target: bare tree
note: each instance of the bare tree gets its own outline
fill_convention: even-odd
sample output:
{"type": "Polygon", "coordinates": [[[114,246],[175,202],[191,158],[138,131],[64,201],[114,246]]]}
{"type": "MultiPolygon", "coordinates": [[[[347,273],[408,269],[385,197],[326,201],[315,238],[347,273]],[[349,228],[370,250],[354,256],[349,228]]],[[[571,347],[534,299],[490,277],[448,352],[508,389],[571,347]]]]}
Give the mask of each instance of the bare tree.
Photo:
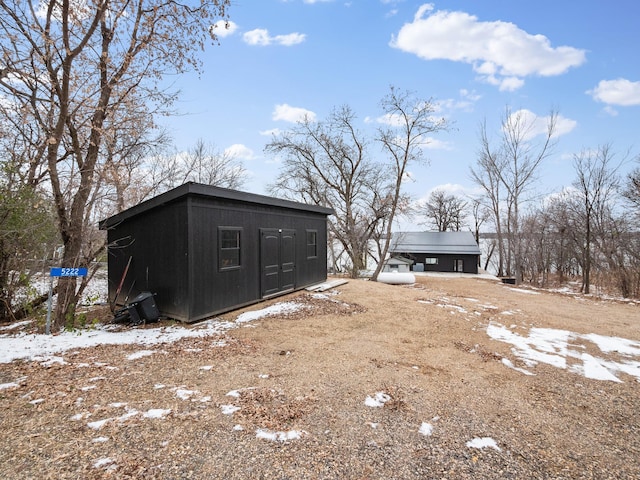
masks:
{"type": "MultiPolygon", "coordinates": [[[[388,184],[386,179],[378,177],[378,187],[374,186],[375,200],[371,207],[372,217],[378,219],[374,226],[371,239],[376,252],[369,250],[368,254],[373,258],[376,264],[380,264],[384,262],[386,255],[384,248],[387,232],[388,223],[392,222],[390,213],[393,200],[390,193],[392,185],[388,184]],[[385,192],[383,195],[378,192],[385,192]]],[[[396,218],[401,216],[410,217],[413,213],[411,198],[408,194],[402,194],[397,203],[397,207],[395,213],[396,218]]]]}
{"type": "Polygon", "coordinates": [[[154,182],[155,159],[163,157],[170,145],[171,139],[165,130],[154,130],[147,131],[136,131],[135,135],[127,132],[105,132],[115,134],[109,136],[109,141],[105,141],[104,165],[100,172],[100,181],[102,188],[97,188],[93,191],[102,195],[96,195],[95,215],[102,219],[108,217],[140,202],[154,194],[158,184],[154,182]]]}
{"type": "Polygon", "coordinates": [[[514,112],[507,108],[502,125],[502,149],[506,160],[505,164],[506,168],[499,170],[499,176],[513,202],[513,214],[510,241],[514,246],[515,278],[518,283],[521,278],[521,264],[523,260],[523,254],[520,241],[520,206],[528,189],[536,178],[537,171],[541,163],[551,152],[553,145],[553,137],[556,127],[557,113],[551,112],[546,125],[546,131],[541,142],[536,143],[532,142],[536,135],[533,124],[522,111],[514,112]]]}
{"type": "Polygon", "coordinates": [[[443,189],[436,189],[430,195],[423,207],[425,214],[430,221],[436,228],[439,232],[452,231],[459,231],[465,220],[467,205],[466,201],[451,194],[447,194],[443,189]]]}
{"type": "Polygon", "coordinates": [[[380,219],[388,215],[388,204],[384,186],[379,190],[381,175],[379,166],[367,156],[367,138],[355,128],[356,115],[347,105],[333,110],[325,121],[315,122],[308,118],[303,119],[294,129],[276,136],[264,149],[268,153],[282,156],[283,167],[276,181],[271,187],[272,192],[297,200],[330,207],[336,212],[329,220],[330,236],[338,241],[349,257],[351,277],[356,277],[365,266],[367,243],[380,219]]]}
{"type": "Polygon", "coordinates": [[[226,151],[219,151],[212,143],[206,143],[203,139],[199,139],[192,147],[185,152],[175,154],[171,160],[172,169],[166,179],[160,184],[162,189],[166,190],[190,181],[210,185],[233,189],[241,188],[245,181],[247,173],[240,159],[233,153],[226,151]]]}
{"type": "Polygon", "coordinates": [[[575,201],[572,195],[566,190],[558,194],[553,196],[546,201],[541,208],[542,217],[545,224],[551,227],[550,235],[553,240],[552,259],[552,271],[558,274],[558,280],[561,284],[568,278],[577,273],[577,259],[582,257],[577,253],[581,242],[576,235],[575,217],[572,213],[575,209],[574,207],[575,201]]]}
{"type": "Polygon", "coordinates": [[[594,269],[598,276],[598,284],[616,289],[623,297],[640,296],[640,239],[632,224],[631,219],[626,215],[617,215],[610,204],[597,215],[595,223],[594,247],[596,262],[594,262],[594,269]]]}
{"type": "Polygon", "coordinates": [[[387,167],[391,185],[389,200],[389,210],[386,219],[386,228],[382,248],[380,252],[380,260],[372,276],[372,280],[376,281],[389,250],[393,225],[397,213],[403,197],[402,188],[403,181],[411,164],[425,161],[423,147],[431,141],[429,135],[448,129],[447,119],[433,117],[436,110],[434,101],[417,98],[412,92],[398,90],[392,86],[389,94],[382,99],[381,106],[388,125],[384,128],[380,128],[376,139],[382,146],[383,151],[388,157],[387,167]]]}
{"type": "MultiPolygon", "coordinates": [[[[484,190],[484,206],[490,213],[491,219],[494,225],[496,236],[495,240],[498,251],[498,261],[497,272],[498,276],[510,275],[510,257],[507,253],[503,224],[504,219],[509,222],[512,202],[505,202],[506,195],[498,172],[503,166],[504,158],[492,149],[486,127],[486,120],[480,126],[479,134],[481,145],[478,155],[476,166],[469,169],[472,180],[484,190]],[[504,216],[505,203],[507,212],[504,216]]],[[[487,263],[490,256],[488,254],[487,263]]]]}
{"type": "Polygon", "coordinates": [[[557,113],[552,111],[547,119],[544,133],[537,132],[535,123],[530,117],[526,111],[521,110],[514,112],[507,106],[501,125],[501,138],[496,148],[491,147],[486,135],[486,128],[482,129],[482,148],[481,161],[487,164],[486,170],[497,177],[506,190],[509,208],[507,217],[509,247],[513,246],[513,253],[516,282],[521,280],[521,266],[523,259],[522,246],[520,240],[521,206],[528,199],[524,197],[535,180],[539,167],[542,162],[551,152],[554,145],[554,134],[556,129],[557,113]],[[543,140],[535,141],[540,135],[543,140]]]}
{"type": "Polygon", "coordinates": [[[471,212],[473,220],[473,230],[474,236],[476,243],[480,244],[480,232],[483,225],[489,220],[491,213],[488,208],[484,206],[481,199],[477,197],[471,197],[471,212]]]}
{"type": "MultiPolygon", "coordinates": [[[[633,210],[635,220],[640,226],[640,167],[635,167],[627,176],[623,191],[623,195],[633,210]]],[[[636,157],[636,162],[640,162],[640,157],[636,157]]]]}
{"type": "Polygon", "coordinates": [[[120,157],[109,162],[105,173],[108,177],[109,193],[103,200],[105,207],[100,209],[102,218],[112,215],[140,202],[169,190],[187,182],[194,182],[234,189],[242,188],[247,177],[247,173],[241,160],[234,153],[217,150],[215,146],[200,139],[188,151],[169,153],[171,138],[163,131],[159,131],[152,141],[143,143],[118,153],[120,157]]]}
{"type": "Polygon", "coordinates": [[[561,248],[558,243],[561,238],[557,233],[555,224],[549,217],[549,211],[543,207],[534,209],[524,215],[521,224],[520,234],[523,254],[522,269],[523,278],[530,283],[542,286],[547,286],[554,269],[557,251],[561,248]]]}
{"type": "MultiPolygon", "coordinates": [[[[104,159],[105,133],[127,119],[149,118],[150,111],[168,107],[175,98],[174,94],[158,88],[158,81],[166,72],[181,72],[198,65],[197,53],[213,35],[211,26],[214,18],[225,15],[229,0],[206,0],[195,6],[154,0],[93,0],[85,3],[66,0],[39,2],[32,0],[10,0],[0,2],[0,46],[3,61],[0,92],[29,112],[42,135],[45,162],[58,221],[58,227],[64,246],[63,264],[70,267],[85,265],[96,253],[84,245],[85,231],[92,213],[88,208],[101,174],[104,159]]],[[[77,297],[75,277],[59,281],[55,326],[61,328],[66,321],[73,322],[77,297]]]]}
{"type": "Polygon", "coordinates": [[[610,204],[613,200],[612,196],[618,188],[619,182],[617,172],[620,165],[613,165],[614,157],[609,144],[599,146],[596,150],[583,150],[574,156],[573,162],[577,177],[573,184],[577,191],[576,196],[577,204],[575,213],[583,235],[582,252],[583,257],[582,286],[583,293],[590,293],[592,258],[592,248],[594,227],[598,219],[605,219],[610,209],[610,204]]]}
{"type": "Polygon", "coordinates": [[[635,296],[640,294],[640,238],[632,215],[627,211],[621,211],[618,172],[626,157],[618,161],[610,145],[603,145],[595,149],[584,149],[573,157],[576,177],[571,186],[558,193],[545,198],[541,204],[519,217],[519,235],[522,279],[533,283],[545,285],[557,278],[562,283],[571,277],[582,276],[582,292],[591,294],[593,285],[609,293],[616,291],[624,296],[635,296]]]}
{"type": "Polygon", "coordinates": [[[357,276],[364,266],[367,254],[377,256],[378,265],[371,279],[375,281],[389,250],[393,224],[398,215],[408,211],[409,201],[401,189],[409,164],[422,160],[422,148],[430,140],[428,135],[446,128],[446,120],[432,118],[435,107],[432,102],[419,100],[407,92],[400,92],[391,86],[391,92],[381,102],[387,127],[379,129],[375,141],[379,142],[390,161],[383,163],[374,162],[369,155],[368,146],[371,141],[355,127],[356,116],[348,106],[334,109],[326,121],[317,123],[308,118],[298,123],[297,127],[274,138],[264,149],[273,155],[284,155],[282,171],[271,190],[276,193],[313,203],[331,207],[336,214],[329,221],[330,235],[339,241],[351,261],[351,276],[357,276]],[[367,243],[374,238],[378,245],[375,253],[370,251],[367,243]]]}

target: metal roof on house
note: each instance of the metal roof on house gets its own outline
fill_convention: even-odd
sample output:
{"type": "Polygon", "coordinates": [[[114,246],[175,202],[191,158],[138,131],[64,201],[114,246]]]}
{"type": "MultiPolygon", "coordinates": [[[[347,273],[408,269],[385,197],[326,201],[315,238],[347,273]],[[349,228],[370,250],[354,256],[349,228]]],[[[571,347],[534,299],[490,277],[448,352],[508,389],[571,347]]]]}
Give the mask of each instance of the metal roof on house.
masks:
{"type": "Polygon", "coordinates": [[[130,218],[152,209],[172,202],[189,195],[228,200],[249,204],[276,207],[329,215],[334,213],[332,209],[316,205],[312,205],[271,197],[229,189],[193,182],[189,182],[150,199],[99,222],[99,228],[104,229],[130,218]]]}
{"type": "Polygon", "coordinates": [[[393,233],[390,248],[391,253],[407,253],[411,254],[416,253],[439,254],[457,254],[480,255],[480,250],[472,233],[468,231],[461,231],[457,232],[405,232],[393,233]]]}

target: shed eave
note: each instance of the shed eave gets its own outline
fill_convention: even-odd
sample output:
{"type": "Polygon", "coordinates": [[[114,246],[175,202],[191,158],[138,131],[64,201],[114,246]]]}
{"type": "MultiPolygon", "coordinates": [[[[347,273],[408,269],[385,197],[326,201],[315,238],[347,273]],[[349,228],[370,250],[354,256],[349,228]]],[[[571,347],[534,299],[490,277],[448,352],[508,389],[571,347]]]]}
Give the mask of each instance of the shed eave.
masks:
{"type": "Polygon", "coordinates": [[[190,195],[229,200],[250,204],[270,206],[319,214],[327,216],[334,214],[332,209],[316,205],[312,205],[245,192],[192,182],[188,182],[182,185],[107,218],[99,222],[99,229],[104,230],[112,227],[123,221],[150,210],[190,195]]]}

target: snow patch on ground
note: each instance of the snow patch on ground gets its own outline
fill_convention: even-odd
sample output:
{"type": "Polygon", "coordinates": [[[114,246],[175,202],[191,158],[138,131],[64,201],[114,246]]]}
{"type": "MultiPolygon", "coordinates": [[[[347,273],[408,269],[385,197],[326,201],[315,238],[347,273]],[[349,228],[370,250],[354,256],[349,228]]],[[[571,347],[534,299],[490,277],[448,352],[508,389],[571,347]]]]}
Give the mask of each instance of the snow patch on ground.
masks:
{"type": "MultiPolygon", "coordinates": [[[[539,363],[551,365],[592,379],[617,382],[623,382],[617,375],[623,373],[633,376],[640,382],[640,342],[618,337],[610,337],[593,334],[579,334],[565,330],[542,328],[531,328],[527,337],[514,332],[505,326],[491,322],[487,327],[487,333],[492,339],[511,344],[513,354],[531,368],[539,363]],[[589,343],[595,344],[602,353],[610,355],[615,354],[615,359],[594,356],[585,352],[589,343]]],[[[516,368],[510,360],[502,359],[503,364],[528,375],[533,375],[528,370],[516,368]]]]}
{"type": "Polygon", "coordinates": [[[515,366],[510,360],[506,358],[502,358],[502,363],[506,366],[519,372],[529,376],[535,376],[535,374],[525,369],[518,367],[515,366]]]}
{"type": "Polygon", "coordinates": [[[146,412],[143,415],[144,418],[157,419],[162,419],[164,418],[171,413],[171,409],[151,409],[146,412]]]}
{"type": "Polygon", "coordinates": [[[516,288],[511,288],[510,286],[509,290],[521,293],[529,294],[534,295],[539,295],[540,293],[541,292],[526,289],[516,288]]]}
{"type": "Polygon", "coordinates": [[[385,403],[389,401],[391,398],[389,395],[383,392],[376,392],[373,397],[371,396],[367,396],[364,402],[366,406],[374,408],[378,408],[383,407],[385,403]]]}
{"type": "Polygon", "coordinates": [[[0,384],[0,390],[2,390],[12,388],[16,388],[20,386],[20,384],[16,382],[10,382],[6,383],[0,384]]]}
{"type": "Polygon", "coordinates": [[[498,451],[501,451],[497,444],[495,440],[489,437],[476,437],[466,443],[466,446],[470,448],[480,449],[487,448],[492,448],[498,451]]]}
{"type": "Polygon", "coordinates": [[[221,410],[222,414],[227,415],[231,415],[235,412],[240,410],[240,407],[231,404],[227,404],[225,405],[221,405],[221,410]]]}
{"type": "Polygon", "coordinates": [[[238,316],[235,322],[238,323],[242,323],[251,322],[261,318],[283,314],[292,313],[300,310],[306,308],[306,306],[302,304],[294,302],[281,302],[257,311],[246,312],[238,316]]]}
{"type": "Polygon", "coordinates": [[[307,432],[294,430],[286,431],[273,431],[266,429],[256,429],[256,438],[263,439],[278,442],[282,442],[299,439],[307,432]]]}
{"type": "MultiPolygon", "coordinates": [[[[238,316],[234,322],[213,319],[200,323],[195,326],[181,325],[153,328],[120,330],[114,331],[114,325],[100,325],[93,329],[70,332],[62,332],[56,335],[32,334],[12,331],[20,324],[15,324],[8,328],[4,328],[0,334],[0,363],[8,363],[17,359],[26,359],[43,362],[44,366],[67,363],[62,357],[56,355],[70,350],[93,347],[99,345],[132,345],[151,346],[173,343],[184,338],[202,338],[222,335],[230,330],[252,321],[271,316],[295,312],[308,307],[303,304],[294,302],[280,302],[265,308],[244,313],[238,316]]],[[[142,350],[128,356],[128,360],[134,360],[159,352],[151,350],[142,350]]],[[[223,340],[219,340],[214,346],[224,347],[228,344],[223,340]]]]}
{"type": "Polygon", "coordinates": [[[182,400],[187,400],[191,398],[191,397],[199,392],[194,390],[190,390],[182,388],[178,388],[174,391],[176,392],[176,396],[182,400]]]}
{"type": "Polygon", "coordinates": [[[419,433],[425,436],[431,436],[433,432],[433,427],[430,423],[424,422],[420,425],[419,433]]]}
{"type": "Polygon", "coordinates": [[[156,351],[150,350],[141,350],[131,354],[126,357],[127,360],[135,360],[148,356],[150,356],[156,353],[156,351]]]}
{"type": "Polygon", "coordinates": [[[94,462],[93,467],[97,469],[105,467],[110,465],[114,463],[113,459],[106,457],[108,458],[103,458],[98,460],[94,462]]]}

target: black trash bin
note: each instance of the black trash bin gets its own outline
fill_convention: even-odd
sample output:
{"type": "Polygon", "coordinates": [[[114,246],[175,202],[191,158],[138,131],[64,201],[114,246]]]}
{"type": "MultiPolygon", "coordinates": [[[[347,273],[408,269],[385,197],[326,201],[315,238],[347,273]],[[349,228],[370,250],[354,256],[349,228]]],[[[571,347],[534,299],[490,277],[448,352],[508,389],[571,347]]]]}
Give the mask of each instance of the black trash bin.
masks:
{"type": "Polygon", "coordinates": [[[123,310],[128,316],[128,318],[126,316],[122,318],[127,319],[130,323],[134,325],[138,325],[142,323],[142,321],[139,314],[135,304],[131,304],[126,306],[123,310]]]}
{"type": "Polygon", "coordinates": [[[142,292],[133,299],[129,304],[135,306],[138,316],[148,322],[154,322],[158,320],[160,315],[154,299],[154,295],[150,292],[142,292]]]}

